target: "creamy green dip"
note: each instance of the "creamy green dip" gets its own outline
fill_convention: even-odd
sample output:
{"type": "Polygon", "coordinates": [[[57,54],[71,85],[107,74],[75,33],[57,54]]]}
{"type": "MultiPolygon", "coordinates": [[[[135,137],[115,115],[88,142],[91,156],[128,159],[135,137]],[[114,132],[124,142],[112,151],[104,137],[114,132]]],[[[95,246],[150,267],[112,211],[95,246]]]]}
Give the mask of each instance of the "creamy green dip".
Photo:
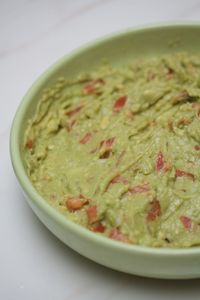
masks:
{"type": "Polygon", "coordinates": [[[160,57],[135,61],[129,65],[118,68],[105,65],[88,74],[82,74],[73,80],[59,79],[51,89],[45,90],[40,100],[33,118],[29,121],[25,135],[24,154],[27,172],[35,188],[50,204],[71,220],[95,232],[116,240],[129,243],[155,247],[189,247],[200,245],[200,79],[200,58],[186,53],[179,53],[160,57]]]}

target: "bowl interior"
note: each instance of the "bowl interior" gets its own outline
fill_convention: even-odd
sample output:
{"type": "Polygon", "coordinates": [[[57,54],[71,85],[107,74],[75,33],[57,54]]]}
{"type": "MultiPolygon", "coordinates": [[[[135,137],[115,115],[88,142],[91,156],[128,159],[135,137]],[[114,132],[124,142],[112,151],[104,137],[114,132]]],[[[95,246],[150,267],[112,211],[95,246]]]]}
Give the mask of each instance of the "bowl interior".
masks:
{"type": "MultiPolygon", "coordinates": [[[[174,261],[177,261],[177,254],[180,260],[179,268],[181,272],[175,271],[173,276],[170,268],[173,268],[174,262],[168,269],[168,262],[164,263],[168,271],[163,271],[162,278],[181,278],[182,268],[184,256],[192,253],[198,255],[200,248],[186,249],[157,249],[138,246],[131,246],[116,242],[109,239],[98,236],[94,238],[94,234],[83,228],[78,228],[77,225],[62,219],[57,216],[56,212],[47,207],[47,202],[40,197],[35,191],[28,178],[23,163],[23,138],[28,119],[34,114],[37,104],[41,97],[44,89],[51,87],[59,77],[71,78],[82,72],[88,71],[101,64],[102,60],[108,60],[111,65],[118,66],[123,64],[140,58],[144,58],[181,51],[188,51],[194,53],[198,53],[200,49],[200,39],[198,39],[200,32],[200,25],[196,24],[177,24],[143,28],[143,29],[130,30],[101,39],[73,53],[62,58],[45,72],[32,86],[25,96],[15,116],[11,133],[11,156],[15,172],[23,188],[29,199],[29,203],[35,211],[39,217],[51,231],[72,248],[92,259],[101,263],[126,272],[140,274],[154,277],[158,277],[161,272],[159,266],[152,275],[148,275],[151,273],[144,264],[143,271],[140,271],[143,261],[143,257],[139,256],[135,258],[135,267],[129,264],[133,259],[132,253],[140,255],[145,254],[155,254],[154,260],[149,261],[151,269],[158,260],[158,253],[161,260],[163,255],[174,255],[174,261]],[[107,262],[104,261],[104,254],[100,254],[100,248],[95,250],[99,251],[99,258],[93,254],[93,249],[80,250],[81,238],[84,246],[89,241],[100,245],[107,246],[107,250],[111,251],[107,262]],[[127,267],[119,266],[119,255],[124,251],[131,256],[127,256],[127,267]],[[66,228],[71,230],[71,240],[67,240],[65,232],[66,228]],[[52,226],[50,219],[52,217],[56,220],[52,226]],[[58,223],[62,223],[63,229],[62,233],[58,223]],[[78,241],[74,241],[74,234],[77,234],[78,241]],[[137,263],[139,271],[135,270],[137,263]],[[34,209],[34,205],[39,207],[40,208],[34,209]],[[114,254],[113,250],[119,253],[114,254]],[[87,238],[86,242],[83,238],[87,238]],[[137,260],[140,257],[141,261],[137,260]],[[47,215],[48,210],[49,217],[47,215]]],[[[188,261],[185,271],[191,262],[188,261]]],[[[196,275],[189,275],[189,277],[196,277],[196,275]]],[[[199,270],[195,271],[199,274],[199,270]]]]}

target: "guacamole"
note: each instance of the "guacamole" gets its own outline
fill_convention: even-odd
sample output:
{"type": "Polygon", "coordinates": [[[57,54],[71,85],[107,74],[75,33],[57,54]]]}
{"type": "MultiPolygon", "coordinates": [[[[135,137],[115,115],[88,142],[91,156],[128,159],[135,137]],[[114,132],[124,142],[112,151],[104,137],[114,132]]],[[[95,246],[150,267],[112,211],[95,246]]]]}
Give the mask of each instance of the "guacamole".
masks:
{"type": "Polygon", "coordinates": [[[156,247],[190,247],[200,245],[200,57],[187,53],[178,53],[158,57],[135,60],[128,65],[113,67],[106,63],[92,72],[81,74],[73,79],[58,78],[54,86],[44,91],[33,117],[28,123],[24,139],[24,157],[27,173],[36,189],[52,206],[69,219],[100,235],[126,243],[156,247]]]}

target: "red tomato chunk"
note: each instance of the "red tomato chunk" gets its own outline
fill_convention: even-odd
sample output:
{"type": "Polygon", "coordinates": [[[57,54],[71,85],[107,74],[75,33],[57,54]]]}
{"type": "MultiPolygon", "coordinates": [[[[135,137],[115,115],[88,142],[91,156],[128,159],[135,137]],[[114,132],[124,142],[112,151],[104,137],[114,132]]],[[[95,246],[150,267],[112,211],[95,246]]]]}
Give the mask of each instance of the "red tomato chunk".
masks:
{"type": "Polygon", "coordinates": [[[161,210],[160,203],[159,201],[155,199],[156,200],[153,200],[150,204],[150,209],[147,215],[147,221],[154,221],[157,217],[161,215],[161,210]]]}
{"type": "Polygon", "coordinates": [[[119,98],[118,98],[115,103],[113,109],[114,112],[119,112],[125,105],[127,100],[127,96],[123,96],[119,98]]]}

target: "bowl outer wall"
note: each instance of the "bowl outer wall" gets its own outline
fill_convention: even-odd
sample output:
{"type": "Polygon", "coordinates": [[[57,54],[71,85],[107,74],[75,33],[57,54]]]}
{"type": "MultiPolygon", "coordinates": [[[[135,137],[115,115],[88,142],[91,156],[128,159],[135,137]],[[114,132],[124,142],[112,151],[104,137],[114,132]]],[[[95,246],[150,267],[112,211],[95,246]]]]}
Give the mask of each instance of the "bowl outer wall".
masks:
{"type": "Polygon", "coordinates": [[[58,77],[64,76],[69,78],[77,74],[81,71],[92,69],[100,63],[102,59],[106,58],[112,64],[117,66],[137,58],[147,57],[180,51],[189,51],[194,53],[198,53],[200,48],[200,24],[166,24],[168,25],[153,26],[125,31],[99,40],[84,47],[62,58],[45,72],[40,77],[32,86],[25,96],[18,109],[13,122],[10,137],[10,148],[12,164],[16,175],[26,197],[27,201],[41,221],[61,240],[70,247],[81,254],[105,266],[128,273],[150,277],[161,278],[172,278],[176,279],[185,278],[195,278],[200,277],[200,247],[185,249],[159,249],[134,245],[129,245],[106,238],[92,232],[68,220],[61,214],[48,204],[37,192],[32,185],[26,173],[23,162],[22,149],[23,134],[28,120],[35,110],[37,104],[42,94],[42,90],[51,86],[58,77]]]}

